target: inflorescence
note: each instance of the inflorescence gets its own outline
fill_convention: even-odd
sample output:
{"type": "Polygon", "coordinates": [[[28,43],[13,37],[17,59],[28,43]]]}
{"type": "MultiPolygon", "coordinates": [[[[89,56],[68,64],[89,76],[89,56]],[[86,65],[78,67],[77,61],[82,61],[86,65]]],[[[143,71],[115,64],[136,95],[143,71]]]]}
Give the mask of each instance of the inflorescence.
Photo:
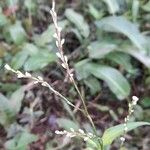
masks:
{"type": "Polygon", "coordinates": [[[71,127],[70,131],[63,130],[63,131],[56,130],[55,133],[55,134],[60,135],[66,135],[66,136],[71,138],[76,137],[80,137],[84,139],[84,141],[86,141],[90,139],[96,138],[96,137],[93,133],[87,132],[89,133],[85,133],[82,129],[80,129],[77,131],[76,131],[72,128],[71,127]]]}
{"type": "MultiPolygon", "coordinates": [[[[136,106],[139,99],[138,97],[134,96],[132,96],[132,100],[131,103],[128,104],[128,115],[125,117],[124,122],[124,135],[127,133],[128,129],[127,125],[129,121],[131,116],[134,112],[134,107],[136,106]]],[[[121,146],[123,145],[125,141],[125,137],[121,136],[123,137],[120,137],[121,143],[122,141],[121,146]]]]}

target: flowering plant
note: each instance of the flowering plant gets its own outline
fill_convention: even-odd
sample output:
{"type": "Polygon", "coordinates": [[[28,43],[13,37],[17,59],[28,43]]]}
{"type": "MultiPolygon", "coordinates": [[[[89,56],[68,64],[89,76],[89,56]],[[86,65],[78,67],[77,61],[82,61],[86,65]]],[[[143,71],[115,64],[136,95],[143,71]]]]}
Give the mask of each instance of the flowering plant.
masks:
{"type": "MultiPolygon", "coordinates": [[[[88,119],[91,124],[93,131],[93,133],[87,133],[81,129],[78,129],[77,131],[72,128],[68,131],[64,130],[62,131],[56,130],[55,133],[59,135],[64,135],[70,138],[77,137],[78,137],[82,138],[85,142],[89,143],[89,147],[92,147],[93,149],[100,150],[104,150],[106,146],[110,145],[114,139],[120,137],[121,143],[120,150],[123,146],[125,141],[125,137],[124,135],[129,131],[137,127],[144,125],[150,125],[150,123],[144,122],[130,122],[130,118],[134,111],[134,107],[137,103],[139,99],[135,96],[132,97],[132,101],[129,104],[128,114],[126,118],[124,119],[124,123],[110,128],[105,131],[102,137],[99,136],[93,120],[88,111],[86,104],[86,102],[79,89],[74,78],[74,75],[69,65],[67,56],[64,53],[63,49],[63,45],[66,39],[62,39],[61,31],[62,31],[61,27],[59,27],[57,20],[57,14],[55,10],[55,1],[53,0],[52,4],[52,8],[50,11],[53,21],[55,28],[55,34],[53,35],[56,40],[56,45],[58,49],[57,53],[56,54],[60,60],[61,62],[61,66],[65,69],[67,77],[68,77],[75,88],[78,94],[83,106],[83,109],[79,108],[77,109],[80,111],[84,114],[84,116],[88,118],[88,119]]],[[[60,99],[65,101],[66,103],[75,108],[76,108],[76,106],[62,94],[60,93],[56,90],[47,82],[41,77],[40,76],[36,77],[33,76],[28,72],[23,73],[18,70],[13,70],[10,66],[6,64],[5,67],[6,69],[15,73],[16,73],[18,78],[28,78],[33,80],[35,85],[36,84],[40,84],[45,87],[46,87],[55,94],[60,97],[60,99]]]]}

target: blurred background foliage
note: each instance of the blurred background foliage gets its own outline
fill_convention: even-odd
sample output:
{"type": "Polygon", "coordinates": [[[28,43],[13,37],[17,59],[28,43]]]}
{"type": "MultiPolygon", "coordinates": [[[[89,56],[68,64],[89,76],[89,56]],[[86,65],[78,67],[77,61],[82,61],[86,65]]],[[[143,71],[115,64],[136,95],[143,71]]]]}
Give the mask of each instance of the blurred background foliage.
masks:
{"type": "MultiPolygon", "coordinates": [[[[70,64],[76,74],[79,86],[86,99],[89,110],[100,134],[106,128],[121,122],[126,114],[127,106],[126,100],[129,100],[131,95],[137,95],[140,99],[133,120],[137,120],[150,121],[149,117],[150,99],[150,0],[83,0],[79,1],[75,0],[57,0],[57,7],[59,24],[63,30],[63,38],[65,38],[64,52],[68,56],[70,64]]],[[[55,31],[49,11],[51,7],[51,1],[45,0],[1,0],[0,3],[0,95],[0,149],[16,150],[37,149],[41,150],[58,149],[86,149],[86,145],[78,139],[72,140],[65,138],[55,137],[53,132],[59,128],[69,129],[71,127],[78,128],[82,126],[85,130],[90,131],[91,127],[81,115],[64,103],[60,104],[58,97],[52,94],[47,90],[33,84],[32,81],[24,80],[19,80],[13,75],[4,70],[4,64],[8,63],[15,69],[29,71],[35,75],[40,75],[57,89],[72,100],[77,106],[81,105],[75,90],[65,77],[65,73],[60,67],[55,53],[57,51],[53,37],[55,31]],[[76,116],[77,121],[74,121],[74,116],[76,116]]],[[[141,131],[135,131],[136,136],[135,139],[129,134],[127,140],[133,140],[127,144],[128,149],[139,149],[148,150],[148,128],[141,128],[141,131]]],[[[116,141],[112,147],[117,148],[118,144],[116,141]]]]}

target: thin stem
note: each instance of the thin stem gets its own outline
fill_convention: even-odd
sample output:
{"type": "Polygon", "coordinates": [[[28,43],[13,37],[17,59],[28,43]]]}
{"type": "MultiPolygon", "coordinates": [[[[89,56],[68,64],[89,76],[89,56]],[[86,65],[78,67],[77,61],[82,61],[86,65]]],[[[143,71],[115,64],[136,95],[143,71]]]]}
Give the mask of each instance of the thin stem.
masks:
{"type": "MultiPolygon", "coordinates": [[[[98,137],[96,130],[96,128],[92,119],[88,111],[87,107],[85,103],[85,100],[82,95],[73,77],[73,74],[71,73],[71,69],[69,68],[68,61],[67,57],[64,55],[63,50],[64,39],[61,39],[61,29],[58,25],[57,17],[57,13],[55,11],[55,0],[53,0],[52,3],[52,9],[50,11],[53,21],[55,28],[55,32],[54,36],[56,39],[56,45],[58,49],[59,53],[57,53],[57,55],[60,59],[62,62],[62,66],[66,71],[67,75],[68,75],[70,80],[73,84],[82,102],[85,112],[85,113],[91,124],[93,129],[94,134],[98,137]]],[[[99,142],[101,149],[103,149],[102,142],[99,142]]]]}
{"type": "MultiPolygon", "coordinates": [[[[33,76],[29,73],[27,72],[24,74],[21,72],[17,70],[17,71],[13,69],[7,64],[5,65],[5,69],[7,69],[7,70],[12,72],[16,74],[17,74],[18,78],[25,78],[32,79],[34,82],[34,84],[40,83],[42,86],[49,88],[49,90],[53,92],[53,93],[61,98],[63,99],[61,100],[63,100],[68,104],[74,108],[76,108],[76,106],[72,103],[64,96],[53,88],[48,82],[44,81],[41,77],[37,77],[37,78],[33,76]]],[[[77,109],[83,113],[84,115],[85,113],[82,109],[78,108],[77,109]]]]}

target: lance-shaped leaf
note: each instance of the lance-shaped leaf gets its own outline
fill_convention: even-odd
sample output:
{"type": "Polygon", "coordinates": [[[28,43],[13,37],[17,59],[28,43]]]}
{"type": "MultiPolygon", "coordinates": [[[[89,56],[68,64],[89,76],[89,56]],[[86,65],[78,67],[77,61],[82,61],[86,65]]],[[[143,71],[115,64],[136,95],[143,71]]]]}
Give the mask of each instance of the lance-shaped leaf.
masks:
{"type": "MultiPolygon", "coordinates": [[[[106,145],[110,145],[113,141],[114,140],[120,136],[124,134],[124,124],[120,124],[120,125],[115,126],[107,129],[104,133],[102,137],[103,142],[104,146],[106,145]]],[[[127,132],[141,126],[146,125],[150,125],[150,123],[146,122],[131,122],[127,124],[127,132]]]]}
{"type": "Polygon", "coordinates": [[[140,49],[145,50],[144,46],[145,48],[147,41],[146,43],[146,38],[141,34],[137,26],[138,25],[136,25],[129,21],[125,18],[121,16],[110,16],[112,17],[107,17],[101,20],[96,22],[97,27],[104,30],[111,32],[117,32],[122,33],[128,37],[135,45],[136,46],[140,49]]]}
{"type": "Polygon", "coordinates": [[[94,63],[90,63],[88,67],[89,70],[91,74],[92,74],[96,77],[105,81],[110,89],[118,98],[119,99],[121,100],[127,97],[130,93],[130,86],[128,82],[124,76],[117,70],[111,67],[103,65],[96,64],[94,63]]]}
{"type": "Polygon", "coordinates": [[[96,42],[92,42],[88,47],[89,57],[92,58],[99,58],[97,59],[105,57],[105,55],[106,55],[111,52],[115,50],[117,47],[118,46],[112,43],[105,42],[95,41],[96,42]]]}
{"type": "Polygon", "coordinates": [[[119,2],[116,0],[103,0],[108,6],[109,12],[112,14],[114,14],[119,11],[120,7],[119,9],[119,2]]]}
{"type": "Polygon", "coordinates": [[[111,67],[103,65],[101,65],[94,63],[89,62],[89,60],[87,59],[76,64],[76,70],[78,77],[78,79],[82,79],[86,78],[91,75],[91,74],[100,79],[105,81],[112,92],[121,100],[127,97],[130,93],[130,85],[124,76],[117,70],[111,67]]]}
{"type": "Polygon", "coordinates": [[[83,37],[87,38],[89,35],[90,31],[89,26],[85,20],[84,19],[82,15],[76,12],[72,9],[66,9],[65,14],[65,15],[68,19],[68,20],[74,24],[78,29],[81,33],[82,36],[83,34],[83,37]]]}

